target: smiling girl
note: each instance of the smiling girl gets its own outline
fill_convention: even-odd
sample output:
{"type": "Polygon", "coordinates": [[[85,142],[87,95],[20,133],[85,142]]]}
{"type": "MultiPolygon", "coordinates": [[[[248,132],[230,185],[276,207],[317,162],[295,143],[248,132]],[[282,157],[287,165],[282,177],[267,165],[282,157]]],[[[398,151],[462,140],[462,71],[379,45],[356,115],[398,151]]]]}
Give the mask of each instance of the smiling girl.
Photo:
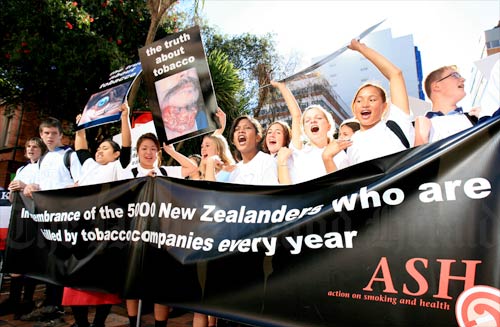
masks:
{"type": "Polygon", "coordinates": [[[405,83],[402,71],[379,53],[354,39],[348,47],[352,50],[357,51],[376,66],[379,71],[389,80],[391,100],[391,105],[389,105],[385,91],[382,87],[374,83],[365,83],[357,90],[351,105],[354,116],[360,122],[360,130],[354,133],[350,141],[342,141],[330,144],[323,154],[323,160],[327,171],[331,172],[340,168],[330,161],[332,157],[347,147],[349,165],[355,164],[392,154],[407,149],[388,122],[391,121],[397,125],[406,138],[409,145],[413,147],[414,133],[405,83]]]}

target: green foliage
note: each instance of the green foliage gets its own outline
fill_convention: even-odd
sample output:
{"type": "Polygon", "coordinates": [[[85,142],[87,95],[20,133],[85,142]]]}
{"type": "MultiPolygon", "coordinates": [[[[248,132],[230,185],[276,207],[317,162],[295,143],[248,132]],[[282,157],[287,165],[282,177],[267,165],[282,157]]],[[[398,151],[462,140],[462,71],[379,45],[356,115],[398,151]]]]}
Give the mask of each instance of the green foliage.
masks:
{"type": "Polygon", "coordinates": [[[213,51],[217,50],[226,54],[235,67],[238,69],[240,77],[244,80],[245,87],[239,95],[239,99],[244,106],[245,111],[255,112],[256,108],[260,106],[259,99],[263,89],[258,89],[269,81],[269,74],[274,71],[278,71],[283,59],[278,55],[275,44],[274,35],[269,33],[262,36],[253,35],[248,33],[231,36],[222,34],[212,27],[208,26],[203,26],[203,38],[206,51],[210,54],[213,51]]]}
{"type": "MultiPolygon", "coordinates": [[[[2,41],[0,47],[0,92],[2,100],[12,103],[20,102],[32,103],[41,115],[49,115],[73,121],[77,113],[81,111],[90,96],[107,77],[109,73],[123,66],[139,61],[137,49],[144,45],[150,22],[149,13],[145,0],[106,0],[98,1],[90,0],[72,1],[50,0],[33,1],[25,0],[10,1],[0,0],[0,28],[2,41]]],[[[172,12],[159,30],[159,35],[174,31],[177,22],[176,14],[172,12]]]]}

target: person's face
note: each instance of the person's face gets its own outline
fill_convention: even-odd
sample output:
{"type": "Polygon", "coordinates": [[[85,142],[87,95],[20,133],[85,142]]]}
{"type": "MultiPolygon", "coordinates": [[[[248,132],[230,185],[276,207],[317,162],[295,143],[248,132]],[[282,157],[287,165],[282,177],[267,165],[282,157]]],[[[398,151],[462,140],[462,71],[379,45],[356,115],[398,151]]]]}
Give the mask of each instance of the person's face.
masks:
{"type": "Polygon", "coordinates": [[[350,140],[352,135],[354,134],[354,130],[350,127],[346,125],[344,125],[340,127],[339,132],[339,137],[338,135],[339,140],[350,140]]]}
{"type": "Polygon", "coordinates": [[[270,153],[273,154],[277,153],[281,147],[286,146],[285,141],[285,132],[283,126],[279,124],[272,124],[268,129],[267,133],[266,134],[266,140],[265,138],[266,145],[270,153]]]}
{"type": "Polygon", "coordinates": [[[119,151],[115,151],[112,146],[109,142],[105,141],[100,144],[96,152],[95,157],[95,161],[100,164],[103,165],[107,164],[114,161],[119,157],[120,153],[119,151]]]}
{"type": "Polygon", "coordinates": [[[40,137],[43,141],[49,150],[52,151],[58,146],[61,144],[62,137],[62,133],[60,133],[57,127],[43,127],[41,132],[40,133],[40,137]]]}
{"type": "Polygon", "coordinates": [[[198,108],[197,105],[199,94],[199,90],[192,82],[188,81],[182,82],[181,80],[181,85],[179,89],[174,92],[164,106],[162,112],[162,118],[166,127],[170,130],[180,133],[183,133],[192,130],[195,126],[195,121],[198,108]]]}
{"type": "Polygon", "coordinates": [[[367,86],[360,90],[357,95],[354,102],[354,115],[360,123],[360,128],[363,130],[368,129],[372,127],[378,123],[381,119],[384,111],[386,109],[387,103],[383,101],[380,91],[377,87],[371,86],[367,86]]]}
{"type": "Polygon", "coordinates": [[[138,156],[140,164],[143,168],[149,169],[153,168],[156,161],[157,161],[157,157],[159,149],[153,141],[149,139],[144,139],[139,146],[140,147],[136,150],[138,151],[138,156]]]}
{"type": "Polygon", "coordinates": [[[36,142],[32,141],[30,141],[26,147],[26,157],[32,162],[36,162],[41,157],[42,151],[41,149],[36,142]]]}
{"type": "Polygon", "coordinates": [[[242,155],[246,153],[256,152],[259,142],[261,138],[257,133],[255,126],[247,119],[241,119],[237,124],[234,130],[233,139],[233,143],[237,149],[242,155]]]}
{"type": "Polygon", "coordinates": [[[434,82],[436,87],[438,88],[443,97],[453,100],[455,103],[461,100],[466,96],[464,87],[465,79],[458,74],[459,73],[452,69],[448,69],[443,72],[438,81],[434,82]]]}
{"type": "Polygon", "coordinates": [[[213,156],[218,155],[217,150],[216,143],[210,138],[209,137],[205,137],[201,145],[201,155],[205,160],[205,158],[213,156]]]}
{"type": "Polygon", "coordinates": [[[308,109],[304,114],[303,119],[303,125],[304,131],[307,137],[314,143],[318,143],[327,138],[327,134],[331,127],[331,126],[327,119],[322,111],[316,108],[308,109]]]}

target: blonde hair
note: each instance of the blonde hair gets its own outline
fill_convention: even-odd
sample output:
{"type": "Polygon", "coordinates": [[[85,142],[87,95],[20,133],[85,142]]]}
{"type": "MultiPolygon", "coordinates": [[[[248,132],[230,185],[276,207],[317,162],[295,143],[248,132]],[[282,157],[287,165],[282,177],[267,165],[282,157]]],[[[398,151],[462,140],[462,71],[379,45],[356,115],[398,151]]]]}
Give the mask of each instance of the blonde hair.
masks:
{"type": "Polygon", "coordinates": [[[317,105],[311,105],[304,109],[304,110],[301,117],[301,123],[302,135],[306,136],[306,139],[309,144],[311,142],[308,139],[304,129],[304,118],[306,113],[311,110],[316,109],[323,113],[323,114],[327,120],[330,125],[330,128],[328,132],[327,130],[327,137],[330,142],[334,139],[334,135],[336,131],[336,125],[334,120],[332,114],[322,107],[323,106],[317,105]]]}
{"type": "Polygon", "coordinates": [[[216,151],[222,161],[225,165],[231,165],[235,163],[235,161],[231,154],[228,143],[224,136],[220,135],[216,135],[212,134],[213,135],[206,135],[205,138],[209,138],[210,139],[215,143],[216,147],[216,151]]]}

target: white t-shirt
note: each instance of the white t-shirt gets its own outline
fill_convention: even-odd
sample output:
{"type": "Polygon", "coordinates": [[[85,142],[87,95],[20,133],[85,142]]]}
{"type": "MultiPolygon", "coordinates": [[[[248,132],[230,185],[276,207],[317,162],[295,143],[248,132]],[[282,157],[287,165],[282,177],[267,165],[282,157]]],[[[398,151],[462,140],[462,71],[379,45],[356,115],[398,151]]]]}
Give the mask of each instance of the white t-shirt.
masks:
{"type": "Polygon", "coordinates": [[[429,135],[429,143],[434,142],[455,134],[472,127],[472,124],[465,114],[453,114],[452,115],[436,116],[430,119],[431,123],[431,127],[429,135]]]}
{"type": "Polygon", "coordinates": [[[29,163],[24,166],[20,167],[16,172],[15,179],[14,177],[13,181],[19,180],[26,184],[30,184],[35,183],[36,179],[36,175],[37,176],[39,171],[38,162],[36,163],[29,163]]]}
{"type": "Polygon", "coordinates": [[[278,185],[278,178],[276,161],[269,154],[259,151],[253,159],[247,163],[243,163],[243,161],[238,162],[235,169],[230,174],[228,182],[237,184],[258,185],[278,185]]]}
{"type": "MultiPolygon", "coordinates": [[[[129,166],[119,173],[119,179],[129,179],[143,177],[148,176],[149,172],[154,170],[158,176],[164,176],[159,167],[155,167],[152,169],[146,169],[139,165],[133,167],[129,166]],[[137,169],[137,176],[134,176],[134,173],[132,171],[134,168],[137,169]]],[[[161,166],[167,173],[168,177],[179,178],[184,178],[182,175],[182,166],[161,166]]]]}
{"type": "MultiPolygon", "coordinates": [[[[290,147],[293,150],[292,155],[292,162],[288,162],[289,173],[293,184],[304,182],[321,177],[327,174],[322,157],[323,152],[325,148],[319,148],[313,145],[308,144],[304,145],[302,149],[297,150],[291,142],[290,147]]],[[[333,160],[338,170],[345,168],[348,164],[346,152],[342,151],[334,156],[333,160]]]]}
{"type": "Polygon", "coordinates": [[[83,163],[80,178],[78,181],[78,185],[82,186],[87,185],[97,184],[110,182],[119,180],[123,170],[119,159],[104,165],[97,163],[94,159],[90,158],[83,163]]]}
{"type": "MultiPolygon", "coordinates": [[[[405,150],[406,148],[394,132],[387,127],[386,121],[382,120],[370,129],[364,131],[360,130],[356,131],[351,138],[353,143],[347,150],[348,161],[349,165],[353,165],[359,163],[388,155],[405,150]]],[[[405,135],[411,147],[414,145],[414,128],[412,124],[412,116],[405,113],[395,105],[391,104],[386,120],[391,120],[397,123],[405,135]]]]}
{"type": "Polygon", "coordinates": [[[37,176],[35,183],[39,184],[41,190],[50,190],[63,188],[74,185],[74,180],[78,180],[80,176],[81,165],[77,156],[76,152],[72,152],[70,156],[71,168],[71,175],[64,163],[64,153],[70,150],[70,148],[65,149],[61,148],[56,148],[56,150],[48,152],[39,160],[39,173],[37,176]]]}

